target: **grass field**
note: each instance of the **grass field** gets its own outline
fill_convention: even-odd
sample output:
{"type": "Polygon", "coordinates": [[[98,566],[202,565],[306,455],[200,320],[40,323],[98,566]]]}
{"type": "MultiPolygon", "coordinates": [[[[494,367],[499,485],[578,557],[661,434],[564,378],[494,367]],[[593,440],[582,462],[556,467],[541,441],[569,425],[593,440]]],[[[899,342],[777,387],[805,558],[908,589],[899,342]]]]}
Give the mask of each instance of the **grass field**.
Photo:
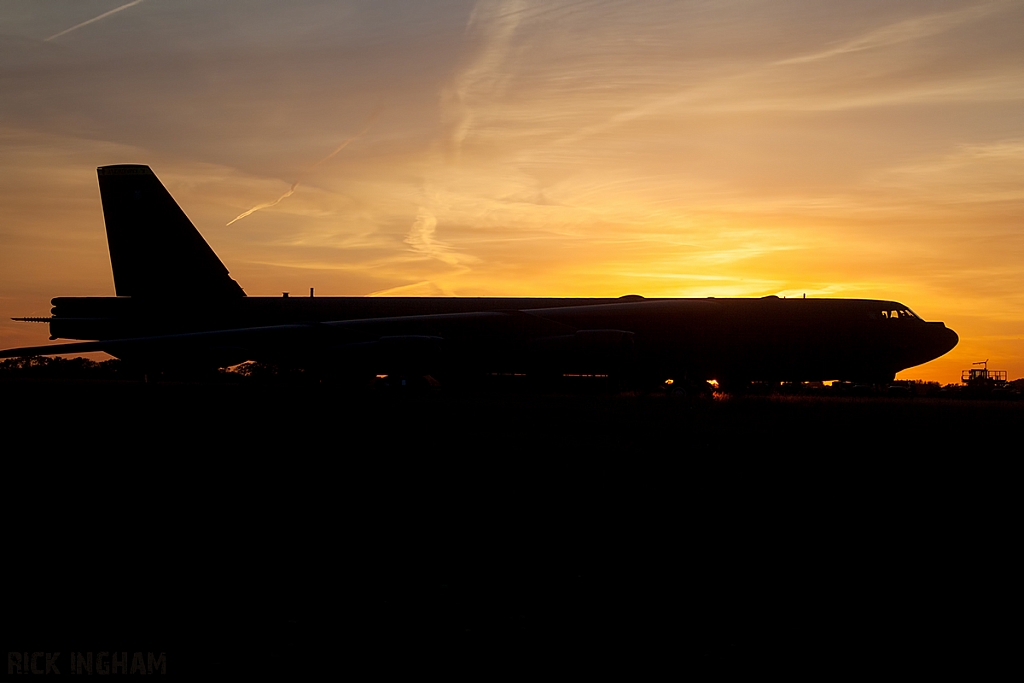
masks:
{"type": "Polygon", "coordinates": [[[1003,624],[1016,605],[1019,434],[1024,402],[792,396],[678,397],[660,393],[447,391],[346,393],[321,385],[261,385],[8,378],[0,383],[5,435],[7,576],[3,634],[8,651],[167,651],[170,674],[271,672],[285,678],[351,671],[369,661],[382,676],[392,671],[457,671],[482,657],[496,674],[546,651],[570,669],[619,661],[634,671],[668,666],[673,671],[763,669],[841,671],[857,668],[916,671],[932,666],[978,672],[1008,661],[1012,632],[1003,624]]]}

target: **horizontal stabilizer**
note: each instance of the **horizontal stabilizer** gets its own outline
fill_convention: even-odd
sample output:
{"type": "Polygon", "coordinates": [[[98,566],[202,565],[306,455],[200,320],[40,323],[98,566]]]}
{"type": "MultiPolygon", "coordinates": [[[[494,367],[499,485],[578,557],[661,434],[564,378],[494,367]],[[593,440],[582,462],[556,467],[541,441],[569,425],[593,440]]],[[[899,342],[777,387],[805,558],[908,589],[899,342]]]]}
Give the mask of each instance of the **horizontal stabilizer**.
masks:
{"type": "Polygon", "coordinates": [[[76,343],[43,345],[45,346],[24,347],[0,350],[0,358],[10,358],[55,355],[73,355],[92,352],[105,351],[106,342],[90,341],[76,343]]]}

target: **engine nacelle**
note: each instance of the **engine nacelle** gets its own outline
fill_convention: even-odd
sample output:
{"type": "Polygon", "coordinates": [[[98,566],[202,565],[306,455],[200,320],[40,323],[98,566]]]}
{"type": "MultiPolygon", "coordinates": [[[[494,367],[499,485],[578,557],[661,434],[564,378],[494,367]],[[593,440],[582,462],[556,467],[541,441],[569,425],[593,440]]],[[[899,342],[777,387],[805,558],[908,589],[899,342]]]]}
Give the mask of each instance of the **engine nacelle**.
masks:
{"type": "Polygon", "coordinates": [[[593,330],[580,330],[573,334],[550,337],[535,340],[530,343],[534,364],[550,370],[564,373],[581,372],[595,372],[599,373],[620,371],[633,363],[635,346],[633,332],[610,329],[595,329],[593,330]]]}
{"type": "Polygon", "coordinates": [[[376,374],[424,375],[435,371],[443,363],[445,349],[444,338],[424,335],[384,336],[374,341],[358,342],[335,347],[331,354],[333,362],[342,367],[364,370],[376,374]]]}

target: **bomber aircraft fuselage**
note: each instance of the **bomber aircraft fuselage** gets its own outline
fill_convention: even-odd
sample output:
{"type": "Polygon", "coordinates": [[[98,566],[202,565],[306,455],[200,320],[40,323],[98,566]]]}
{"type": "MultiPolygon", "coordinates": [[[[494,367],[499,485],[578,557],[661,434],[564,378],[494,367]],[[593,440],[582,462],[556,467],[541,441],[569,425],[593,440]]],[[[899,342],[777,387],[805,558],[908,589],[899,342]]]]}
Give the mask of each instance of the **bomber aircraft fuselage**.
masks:
{"type": "Polygon", "coordinates": [[[737,381],[889,380],[898,372],[941,356],[957,344],[957,335],[940,322],[926,322],[898,301],[850,299],[784,299],[773,296],[754,299],[541,298],[341,297],[304,296],[248,297],[147,166],[125,165],[98,168],[117,297],[55,297],[50,318],[32,320],[50,323],[50,338],[88,341],[1,351],[0,357],[99,351],[149,365],[190,363],[223,366],[251,360],[359,374],[418,373],[446,377],[493,373],[622,373],[648,381],[680,378],[737,381]]]}

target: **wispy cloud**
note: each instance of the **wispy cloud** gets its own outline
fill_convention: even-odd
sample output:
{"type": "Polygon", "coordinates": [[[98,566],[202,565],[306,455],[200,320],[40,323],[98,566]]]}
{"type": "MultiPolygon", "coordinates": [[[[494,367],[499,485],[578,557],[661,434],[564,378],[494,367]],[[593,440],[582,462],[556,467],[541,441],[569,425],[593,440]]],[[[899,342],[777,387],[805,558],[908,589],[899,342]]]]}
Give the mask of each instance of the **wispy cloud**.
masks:
{"type": "MultiPolygon", "coordinates": [[[[581,127],[559,140],[560,144],[573,145],[588,137],[599,136],[614,128],[639,120],[678,113],[717,113],[771,111],[834,111],[930,102],[985,101],[1014,101],[1024,99],[1024,78],[1017,69],[994,73],[944,75],[937,73],[907,82],[896,79],[886,80],[876,66],[866,66],[863,70],[870,76],[865,84],[863,74],[856,78],[847,73],[841,78],[850,82],[844,85],[838,74],[825,72],[821,77],[808,77],[806,72],[794,69],[874,50],[881,50],[947,33],[1010,8],[1013,4],[1004,0],[998,0],[954,11],[929,14],[887,24],[823,49],[801,55],[760,63],[708,66],[704,78],[696,80],[683,89],[645,99],[616,111],[603,120],[581,127]]],[[[891,71],[899,67],[902,58],[892,60],[891,71]]]]}
{"type": "Polygon", "coordinates": [[[776,61],[776,65],[788,65],[812,62],[866,50],[881,48],[924,38],[944,33],[964,24],[983,18],[1008,7],[1009,3],[1004,0],[999,0],[969,7],[955,11],[938,13],[915,17],[883,26],[820,51],[776,61]]]}
{"type": "Polygon", "coordinates": [[[445,97],[449,109],[448,114],[452,121],[451,143],[456,156],[475,123],[476,106],[497,95],[503,85],[506,72],[504,68],[512,38],[528,7],[526,0],[479,0],[472,11],[466,27],[467,33],[479,36],[481,45],[474,59],[458,73],[445,97]]]}
{"type": "Polygon", "coordinates": [[[405,240],[415,252],[450,265],[460,266],[476,260],[472,256],[454,252],[451,246],[436,239],[437,217],[428,209],[421,206],[405,240]]]}

